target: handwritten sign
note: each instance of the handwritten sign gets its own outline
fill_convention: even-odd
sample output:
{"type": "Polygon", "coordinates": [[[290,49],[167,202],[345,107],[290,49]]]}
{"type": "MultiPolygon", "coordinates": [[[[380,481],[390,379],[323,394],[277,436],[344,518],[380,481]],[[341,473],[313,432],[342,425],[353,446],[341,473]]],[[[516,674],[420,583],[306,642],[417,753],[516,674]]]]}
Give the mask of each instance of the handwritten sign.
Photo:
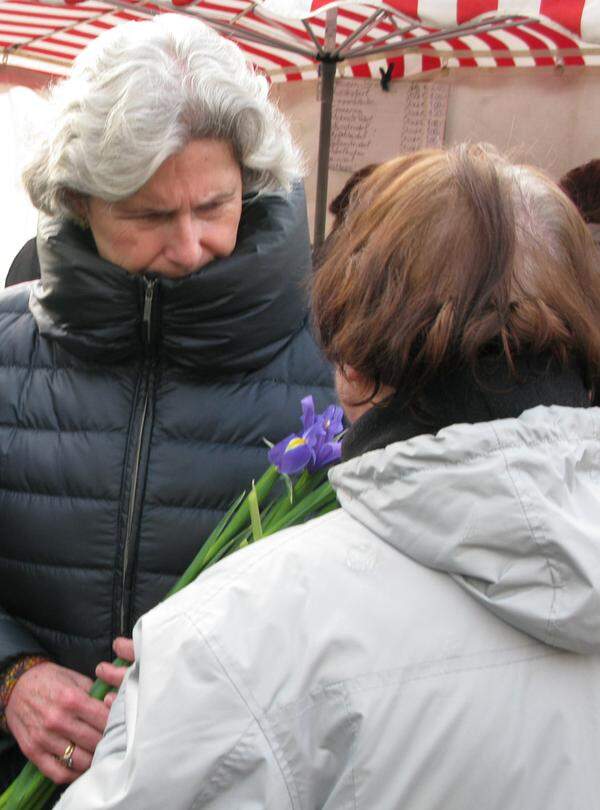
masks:
{"type": "Polygon", "coordinates": [[[379,82],[368,79],[336,79],[332,117],[332,134],[330,152],[330,169],[352,172],[369,163],[385,161],[395,156],[427,147],[441,146],[443,142],[450,85],[440,83],[410,82],[391,82],[388,93],[382,90],[379,82]]]}

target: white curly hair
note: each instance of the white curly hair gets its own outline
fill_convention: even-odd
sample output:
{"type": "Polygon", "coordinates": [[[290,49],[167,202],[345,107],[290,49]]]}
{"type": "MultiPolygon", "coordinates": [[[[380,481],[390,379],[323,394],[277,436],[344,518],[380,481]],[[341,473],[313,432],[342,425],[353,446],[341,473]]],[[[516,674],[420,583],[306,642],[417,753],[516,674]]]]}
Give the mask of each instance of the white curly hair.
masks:
{"type": "Polygon", "coordinates": [[[242,169],[244,193],[287,188],[303,173],[300,154],[292,140],[287,122],[268,98],[268,81],[254,71],[239,48],[199,21],[183,15],[163,14],[149,21],[124,23],[102,34],[77,57],[71,76],[52,89],[49,131],[37,154],[23,174],[25,186],[35,207],[51,215],[74,218],[73,197],[91,195],[112,202],[127,198],[145,184],[168,157],[181,151],[192,139],[221,139],[230,143],[242,169]]]}

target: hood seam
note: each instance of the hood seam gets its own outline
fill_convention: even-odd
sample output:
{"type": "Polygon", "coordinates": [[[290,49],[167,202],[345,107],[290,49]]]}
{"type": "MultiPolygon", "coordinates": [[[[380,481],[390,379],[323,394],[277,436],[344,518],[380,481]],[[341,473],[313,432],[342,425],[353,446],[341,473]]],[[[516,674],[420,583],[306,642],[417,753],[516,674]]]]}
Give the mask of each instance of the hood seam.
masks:
{"type": "MultiPolygon", "coordinates": [[[[556,611],[556,604],[559,590],[563,588],[563,584],[560,580],[560,574],[553,566],[541,543],[538,539],[535,532],[523,498],[515,476],[500,441],[494,425],[490,422],[490,427],[498,442],[498,449],[504,462],[506,473],[512,485],[528,529],[531,540],[534,546],[543,557],[550,577],[552,589],[552,598],[549,613],[546,624],[546,643],[551,644],[556,632],[555,622],[552,618],[556,611]]],[[[537,524],[541,527],[541,522],[538,518],[537,524]]],[[[548,539],[544,537],[546,544],[548,539]]]]}

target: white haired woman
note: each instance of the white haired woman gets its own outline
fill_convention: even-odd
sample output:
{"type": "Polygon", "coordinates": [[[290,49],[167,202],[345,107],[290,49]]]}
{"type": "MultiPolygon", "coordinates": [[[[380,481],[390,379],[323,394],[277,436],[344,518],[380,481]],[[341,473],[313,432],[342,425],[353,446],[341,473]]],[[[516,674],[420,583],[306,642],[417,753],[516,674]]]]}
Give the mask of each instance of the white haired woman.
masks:
{"type": "Polygon", "coordinates": [[[115,653],[132,660],[132,623],[159,600],[237,493],[267,465],[262,437],[280,438],[294,429],[300,398],[310,391],[322,405],[331,398],[330,374],[308,330],[303,281],[310,266],[304,197],[294,181],[299,175],[299,158],[284,120],[267,97],[267,82],[249,67],[240,50],[197,21],[167,14],[149,22],[125,24],[103,35],[78,58],[71,77],[53,91],[53,126],[25,177],[28,192],[41,213],[37,242],[42,281],[10,288],[0,298],[0,530],[2,534],[0,573],[0,778],[6,783],[27,756],[56,783],[70,782],[87,768],[106,722],[109,707],[86,696],[94,671],[116,686],[124,673],[104,661],[115,653]]]}

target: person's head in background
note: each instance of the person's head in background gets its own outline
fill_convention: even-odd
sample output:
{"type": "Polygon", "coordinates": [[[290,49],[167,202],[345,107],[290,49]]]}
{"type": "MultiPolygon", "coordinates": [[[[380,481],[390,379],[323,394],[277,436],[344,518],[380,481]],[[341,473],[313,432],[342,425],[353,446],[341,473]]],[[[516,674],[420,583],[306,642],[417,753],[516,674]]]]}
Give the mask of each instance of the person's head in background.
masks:
{"type": "Polygon", "coordinates": [[[341,190],[332,201],[329,206],[329,211],[335,218],[330,233],[337,229],[343,222],[353,193],[359,184],[371,175],[380,164],[374,163],[365,166],[351,174],[341,190]]]}
{"type": "Polygon", "coordinates": [[[559,181],[559,185],[579,210],[589,229],[596,244],[600,247],[600,159],[594,159],[583,165],[574,168],[564,175],[559,181]]]}
{"type": "Polygon", "coordinates": [[[363,180],[370,176],[372,173],[380,164],[373,163],[363,167],[351,174],[342,188],[329,205],[329,212],[335,217],[328,234],[321,246],[315,252],[315,264],[322,263],[328,249],[332,236],[335,232],[342,224],[351,201],[359,192],[359,188],[363,180]]]}
{"type": "Polygon", "coordinates": [[[448,423],[516,415],[533,404],[586,404],[597,387],[600,370],[600,281],[594,244],[576,208],[551,180],[535,168],[513,165],[488,145],[460,145],[448,151],[428,150],[397,158],[377,168],[361,186],[361,195],[352,201],[343,224],[335,231],[314,282],[313,301],[315,322],[327,357],[337,365],[340,397],[351,419],[356,419],[381,399],[418,407],[427,399],[432,429],[448,423]],[[490,400],[474,405],[485,386],[477,383],[483,379],[501,386],[490,400]],[[539,383],[540,367],[552,366],[560,380],[542,388],[539,383]],[[534,389],[516,397],[515,387],[532,376],[536,377],[534,389]]]}

